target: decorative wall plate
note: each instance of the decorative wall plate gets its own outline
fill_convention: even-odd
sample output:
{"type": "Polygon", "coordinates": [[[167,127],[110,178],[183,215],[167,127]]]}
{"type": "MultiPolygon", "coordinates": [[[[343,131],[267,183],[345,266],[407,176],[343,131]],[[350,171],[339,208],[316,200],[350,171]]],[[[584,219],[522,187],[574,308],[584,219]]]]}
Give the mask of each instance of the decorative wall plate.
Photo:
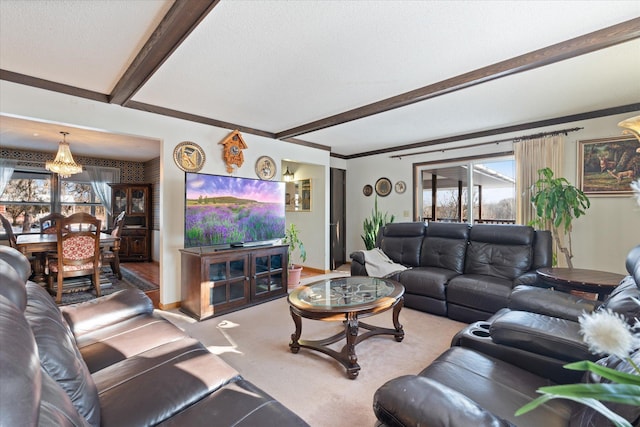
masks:
{"type": "Polygon", "coordinates": [[[404,193],[406,189],[406,185],[404,181],[397,181],[395,185],[395,191],[400,194],[404,193]]]}
{"type": "Polygon", "coordinates": [[[387,178],[384,178],[384,177],[377,180],[375,186],[376,193],[380,196],[383,197],[387,196],[392,190],[392,186],[391,181],[387,178]]]}
{"type": "Polygon", "coordinates": [[[179,168],[186,172],[197,172],[203,167],[206,157],[204,152],[200,146],[194,142],[184,141],[177,145],[174,150],[174,161],[179,168]]]}
{"type": "Polygon", "coordinates": [[[255,167],[255,171],[258,177],[263,180],[271,180],[275,175],[277,171],[276,165],[274,161],[271,157],[267,156],[260,156],[256,162],[255,167]]]}
{"type": "Polygon", "coordinates": [[[363,187],[363,194],[368,197],[369,196],[373,193],[373,187],[370,185],[368,184],[363,187]]]}

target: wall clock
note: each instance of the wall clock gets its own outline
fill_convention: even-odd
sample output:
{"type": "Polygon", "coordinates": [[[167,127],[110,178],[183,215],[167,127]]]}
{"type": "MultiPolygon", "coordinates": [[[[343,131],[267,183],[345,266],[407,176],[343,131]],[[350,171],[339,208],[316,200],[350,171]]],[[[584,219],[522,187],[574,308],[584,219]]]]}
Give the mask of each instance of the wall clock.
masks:
{"type": "Polygon", "coordinates": [[[206,157],[204,152],[200,146],[193,142],[185,141],[177,145],[174,150],[174,161],[179,168],[186,172],[197,172],[203,167],[206,157]]]}
{"type": "Polygon", "coordinates": [[[227,172],[232,173],[234,169],[233,164],[240,168],[244,162],[242,150],[248,148],[239,131],[235,130],[228,135],[224,140],[218,143],[224,145],[223,154],[223,158],[225,162],[227,172]]]}
{"type": "Polygon", "coordinates": [[[276,165],[274,161],[271,157],[267,156],[260,156],[256,162],[255,167],[255,171],[258,177],[263,180],[271,180],[275,175],[277,170],[276,165]]]}
{"type": "Polygon", "coordinates": [[[387,178],[381,178],[376,181],[375,188],[376,192],[379,196],[384,197],[391,193],[392,188],[391,181],[387,178]]]}

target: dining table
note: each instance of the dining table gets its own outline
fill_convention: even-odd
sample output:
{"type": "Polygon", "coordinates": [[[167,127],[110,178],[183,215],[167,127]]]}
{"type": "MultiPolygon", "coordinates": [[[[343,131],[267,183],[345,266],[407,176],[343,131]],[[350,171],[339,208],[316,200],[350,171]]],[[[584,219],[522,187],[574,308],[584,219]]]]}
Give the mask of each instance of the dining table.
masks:
{"type": "MultiPolygon", "coordinates": [[[[45,270],[44,253],[57,251],[57,234],[53,233],[49,234],[43,233],[27,233],[16,236],[16,248],[26,256],[30,253],[35,255],[32,260],[33,275],[32,280],[38,283],[45,282],[45,270]]],[[[111,247],[115,241],[119,238],[106,233],[100,233],[100,248],[106,248],[111,247]]]]}

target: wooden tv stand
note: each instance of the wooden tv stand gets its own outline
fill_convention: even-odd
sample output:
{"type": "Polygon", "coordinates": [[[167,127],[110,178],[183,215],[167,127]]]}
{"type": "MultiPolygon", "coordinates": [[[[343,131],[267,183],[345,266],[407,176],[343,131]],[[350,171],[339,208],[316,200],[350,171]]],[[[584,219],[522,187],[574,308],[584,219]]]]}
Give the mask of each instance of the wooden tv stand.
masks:
{"type": "Polygon", "coordinates": [[[287,294],[288,265],[288,245],[271,245],[218,250],[211,248],[197,248],[181,249],[181,311],[199,320],[205,319],[278,298],[287,294]]]}

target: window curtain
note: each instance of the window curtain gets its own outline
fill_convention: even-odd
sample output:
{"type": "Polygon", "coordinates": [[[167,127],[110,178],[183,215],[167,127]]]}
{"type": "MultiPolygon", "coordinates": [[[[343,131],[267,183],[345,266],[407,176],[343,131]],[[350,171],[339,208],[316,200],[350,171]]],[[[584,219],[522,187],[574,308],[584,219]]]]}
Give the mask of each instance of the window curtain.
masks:
{"type": "Polygon", "coordinates": [[[516,200],[516,223],[525,225],[535,218],[535,209],[531,203],[531,188],[538,179],[538,170],[543,168],[548,167],[553,171],[554,177],[563,176],[564,152],[565,139],[563,135],[557,135],[548,137],[524,140],[514,143],[514,151],[516,166],[516,193],[518,196],[516,200]]]}
{"type": "Polygon", "coordinates": [[[101,200],[109,216],[113,216],[112,208],[111,189],[108,183],[116,183],[120,182],[120,170],[116,168],[111,168],[92,166],[84,166],[90,178],[92,187],[95,193],[101,200]]]}
{"type": "Polygon", "coordinates": [[[17,164],[17,160],[5,159],[0,159],[0,195],[2,195],[12,176],[14,171],[17,164]]]}

